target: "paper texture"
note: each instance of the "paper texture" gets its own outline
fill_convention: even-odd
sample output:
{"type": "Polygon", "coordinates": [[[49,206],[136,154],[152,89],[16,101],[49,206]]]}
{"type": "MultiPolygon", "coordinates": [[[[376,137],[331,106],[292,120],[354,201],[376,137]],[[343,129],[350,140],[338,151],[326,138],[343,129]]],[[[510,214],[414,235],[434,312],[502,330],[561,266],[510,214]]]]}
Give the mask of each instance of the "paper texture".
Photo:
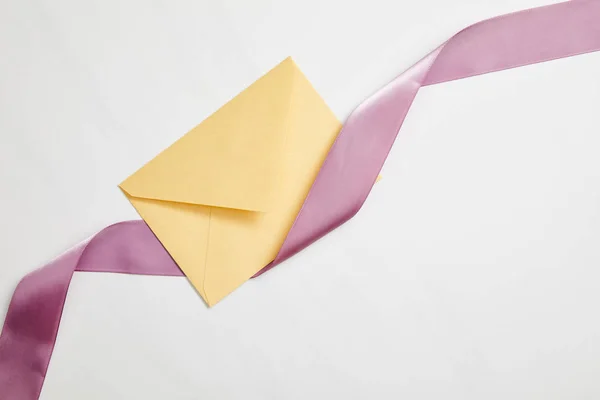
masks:
{"type": "Polygon", "coordinates": [[[289,57],[124,181],[120,186],[136,209],[190,280],[209,306],[216,303],[274,259],[304,200],[341,126],[337,119],[292,60],[289,57]]]}

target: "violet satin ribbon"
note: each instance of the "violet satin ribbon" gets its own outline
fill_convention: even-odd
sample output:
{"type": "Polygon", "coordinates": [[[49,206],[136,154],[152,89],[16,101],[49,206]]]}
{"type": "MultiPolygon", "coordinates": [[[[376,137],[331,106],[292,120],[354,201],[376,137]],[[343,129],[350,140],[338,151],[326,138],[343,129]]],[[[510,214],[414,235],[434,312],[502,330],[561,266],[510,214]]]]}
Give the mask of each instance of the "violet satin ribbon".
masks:
{"type": "Polygon", "coordinates": [[[321,168],[305,201],[275,260],[257,273],[255,277],[267,271],[309,245],[353,217],[362,206],[370,192],[420,87],[502,70],[600,50],[600,0],[574,0],[569,2],[531,9],[501,16],[477,23],[461,31],[359,105],[347,119],[321,168]]]}
{"type": "Polygon", "coordinates": [[[45,266],[25,276],[17,286],[10,304],[0,339],[0,400],[35,400],[39,397],[53,349],[68,288],[74,271],[109,272],[147,275],[182,276],[184,275],[143,221],[128,221],[109,226],[97,234],[88,242],[76,247],[45,266]]]}
{"type": "MultiPolygon", "coordinates": [[[[370,191],[419,88],[424,86],[544,61],[600,50],[600,0],[574,0],[569,2],[524,11],[491,19],[466,28],[365,101],[351,114],[331,149],[276,259],[260,271],[256,276],[275,266],[350,219],[361,207],[370,191]]],[[[131,221],[110,226],[96,235],[86,244],[79,246],[42,268],[26,276],[18,285],[11,302],[0,339],[0,400],[38,400],[51,356],[68,287],[74,271],[85,271],[174,276],[182,276],[181,272],[160,243],[142,221],[131,221]]]]}

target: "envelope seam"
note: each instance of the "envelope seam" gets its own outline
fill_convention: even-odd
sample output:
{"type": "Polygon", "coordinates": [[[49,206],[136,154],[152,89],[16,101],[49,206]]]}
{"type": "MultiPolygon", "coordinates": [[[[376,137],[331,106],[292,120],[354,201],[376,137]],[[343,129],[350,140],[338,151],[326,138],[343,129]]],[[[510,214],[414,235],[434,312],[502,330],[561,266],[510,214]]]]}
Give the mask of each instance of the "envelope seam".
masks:
{"type": "Polygon", "coordinates": [[[210,308],[211,304],[211,303],[208,295],[205,288],[206,276],[206,272],[208,268],[208,256],[210,247],[209,247],[211,231],[212,210],[212,206],[209,210],[207,239],[206,240],[206,248],[204,264],[204,269],[202,283],[202,292],[203,290],[205,297],[206,295],[206,301],[210,308]]]}

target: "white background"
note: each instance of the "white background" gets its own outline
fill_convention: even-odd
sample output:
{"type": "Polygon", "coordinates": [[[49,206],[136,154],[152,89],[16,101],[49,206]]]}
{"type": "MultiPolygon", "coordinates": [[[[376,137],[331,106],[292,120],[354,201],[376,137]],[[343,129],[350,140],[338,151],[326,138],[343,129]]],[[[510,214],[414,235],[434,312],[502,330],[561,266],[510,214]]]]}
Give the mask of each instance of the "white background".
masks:
{"type": "MultiPolygon", "coordinates": [[[[600,77],[600,54],[591,54],[425,88],[419,93],[376,187],[361,212],[352,221],[261,278],[247,283],[210,311],[185,279],[76,273],[70,289],[55,350],[41,398],[45,400],[94,399],[595,399],[600,397],[600,268],[600,77]]],[[[284,1],[0,0],[0,321],[4,317],[14,286],[26,273],[112,222],[139,217],[117,188],[119,182],[281,60],[290,54],[342,121],[359,102],[461,28],[486,17],[552,2],[541,0],[284,1]]]]}

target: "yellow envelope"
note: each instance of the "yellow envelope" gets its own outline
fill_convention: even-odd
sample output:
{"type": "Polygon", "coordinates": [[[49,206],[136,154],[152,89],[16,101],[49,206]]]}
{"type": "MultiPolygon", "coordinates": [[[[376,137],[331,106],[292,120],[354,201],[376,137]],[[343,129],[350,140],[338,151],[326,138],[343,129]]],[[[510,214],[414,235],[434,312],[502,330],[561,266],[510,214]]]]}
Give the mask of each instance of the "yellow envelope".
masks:
{"type": "Polygon", "coordinates": [[[186,275],[209,306],[214,305],[274,259],[342,125],[291,59],[287,58],[277,66],[124,181],[120,186],[130,201],[186,275]]]}

